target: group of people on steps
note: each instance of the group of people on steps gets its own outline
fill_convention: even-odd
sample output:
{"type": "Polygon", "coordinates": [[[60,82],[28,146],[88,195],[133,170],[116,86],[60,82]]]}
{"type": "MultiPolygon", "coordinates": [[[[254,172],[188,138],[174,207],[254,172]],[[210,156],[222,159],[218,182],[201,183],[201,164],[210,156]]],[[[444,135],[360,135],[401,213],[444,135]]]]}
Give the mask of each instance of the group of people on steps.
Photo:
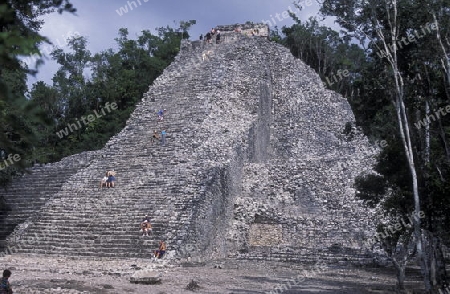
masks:
{"type": "MultiPolygon", "coordinates": [[[[221,35],[220,30],[213,28],[208,32],[206,33],[205,38],[205,42],[209,44],[211,44],[213,39],[214,37],[216,41],[216,44],[219,44],[221,40],[221,35]]],[[[203,40],[203,33],[200,37],[200,40],[203,40]]]]}
{"type": "MultiPolygon", "coordinates": [[[[99,186],[101,190],[103,187],[110,188],[114,188],[116,179],[115,177],[116,173],[113,171],[107,171],[104,176],[101,180],[99,186]]],[[[155,129],[151,139],[152,144],[155,142],[159,141],[161,145],[161,146],[165,146],[166,142],[166,132],[164,128],[159,134],[155,129]]],[[[163,121],[164,119],[165,112],[168,110],[165,109],[161,109],[157,112],[159,121],[163,121]]]]}
{"type": "MultiPolygon", "coordinates": [[[[115,178],[116,172],[112,171],[107,171],[104,176],[100,182],[100,189],[104,187],[114,187],[115,183],[115,178]]],[[[152,227],[149,216],[145,215],[140,225],[140,232],[142,232],[142,236],[149,236],[152,232],[152,227]]],[[[155,129],[152,138],[152,144],[156,141],[160,141],[162,146],[165,146],[166,140],[166,131],[163,129],[159,135],[155,129]]],[[[162,239],[159,243],[158,250],[154,250],[154,258],[160,258],[164,256],[166,249],[166,244],[162,239]]],[[[161,109],[157,112],[158,116],[158,121],[164,121],[164,115],[167,110],[165,109],[161,109]]]]}
{"type": "Polygon", "coordinates": [[[116,173],[115,171],[108,171],[104,174],[106,175],[101,179],[100,184],[100,189],[102,189],[104,187],[110,188],[114,188],[116,179],[115,177],[116,173]]]}
{"type": "MultiPolygon", "coordinates": [[[[149,216],[145,215],[141,222],[140,227],[140,232],[142,232],[142,236],[147,236],[152,233],[152,227],[149,216]]],[[[159,245],[158,250],[154,250],[154,259],[158,259],[163,257],[166,251],[166,245],[165,243],[162,239],[160,242],[159,240],[159,245]]]]}
{"type": "MultiPolygon", "coordinates": [[[[221,33],[219,29],[212,28],[212,29],[203,36],[203,34],[201,34],[199,39],[202,41],[204,40],[207,44],[212,44],[214,37],[216,40],[216,44],[222,43],[221,42],[221,33]]],[[[256,28],[252,30],[247,30],[243,32],[241,26],[237,26],[234,28],[234,32],[239,33],[244,33],[245,35],[250,36],[258,36],[260,35],[260,31],[256,28]]]]}
{"type": "MultiPolygon", "coordinates": [[[[149,236],[152,232],[152,227],[149,216],[145,215],[141,222],[140,227],[140,231],[142,234],[142,236],[149,236]]],[[[154,131],[151,139],[152,143],[160,141],[161,146],[165,146],[166,142],[166,131],[163,129],[160,134],[155,130],[154,131]]],[[[154,250],[154,258],[157,259],[161,258],[164,256],[166,249],[166,244],[162,239],[159,243],[158,250],[154,250]]],[[[166,113],[167,109],[160,109],[157,113],[159,122],[163,122],[165,113],[166,113]]]]}

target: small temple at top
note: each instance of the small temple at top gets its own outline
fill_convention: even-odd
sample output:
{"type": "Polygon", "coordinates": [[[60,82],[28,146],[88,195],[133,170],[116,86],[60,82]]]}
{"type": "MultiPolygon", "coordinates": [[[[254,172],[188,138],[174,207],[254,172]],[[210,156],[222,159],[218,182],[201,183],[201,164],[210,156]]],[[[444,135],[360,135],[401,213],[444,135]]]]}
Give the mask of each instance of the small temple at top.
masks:
{"type": "Polygon", "coordinates": [[[215,29],[220,31],[222,35],[226,35],[230,33],[240,33],[249,36],[258,36],[265,37],[269,38],[270,34],[270,30],[268,25],[267,24],[259,23],[256,24],[252,23],[248,23],[244,24],[224,25],[218,25],[215,29]]]}

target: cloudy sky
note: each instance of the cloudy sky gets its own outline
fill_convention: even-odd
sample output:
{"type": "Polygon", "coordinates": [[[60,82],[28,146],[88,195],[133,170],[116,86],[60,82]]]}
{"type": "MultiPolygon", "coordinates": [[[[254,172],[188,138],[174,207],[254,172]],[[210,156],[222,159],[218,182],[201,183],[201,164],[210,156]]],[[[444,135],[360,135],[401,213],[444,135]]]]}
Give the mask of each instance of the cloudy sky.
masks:
{"type": "MultiPolygon", "coordinates": [[[[303,21],[316,14],[319,8],[316,0],[175,0],[70,0],[77,9],[76,16],[69,13],[58,14],[54,13],[44,17],[45,23],[40,33],[48,38],[59,47],[67,49],[65,45],[67,37],[74,34],[79,34],[88,38],[88,47],[92,54],[110,48],[116,49],[115,39],[120,28],[129,28],[129,38],[135,39],[142,30],[150,30],[155,33],[155,28],[165,26],[176,27],[180,20],[189,20],[193,19],[197,21],[190,31],[191,39],[198,39],[199,35],[218,25],[242,23],[249,21],[257,23],[264,22],[273,27],[290,26],[293,22],[284,11],[293,10],[303,21]],[[293,5],[293,1],[302,4],[303,8],[301,12],[293,5]]],[[[37,80],[42,80],[51,85],[51,79],[57,68],[56,63],[46,59],[46,64],[39,68],[39,73],[36,78],[30,77],[28,82],[29,86],[37,80]]],[[[51,47],[47,45],[42,52],[50,52],[51,47]]]]}

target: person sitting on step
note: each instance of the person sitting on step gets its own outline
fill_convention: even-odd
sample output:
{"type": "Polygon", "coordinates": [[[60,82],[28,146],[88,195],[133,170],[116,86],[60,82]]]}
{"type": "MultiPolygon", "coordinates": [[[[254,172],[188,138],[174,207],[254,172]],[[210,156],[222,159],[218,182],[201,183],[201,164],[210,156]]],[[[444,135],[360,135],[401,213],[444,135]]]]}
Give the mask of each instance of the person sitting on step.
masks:
{"type": "Polygon", "coordinates": [[[100,183],[100,189],[104,188],[102,187],[107,187],[108,173],[109,172],[105,173],[105,175],[102,179],[100,183]]]}
{"type": "Polygon", "coordinates": [[[152,227],[149,221],[146,220],[141,223],[141,230],[139,230],[143,232],[142,236],[148,236],[149,231],[151,234],[152,230],[152,227]]]}
{"type": "Polygon", "coordinates": [[[162,240],[160,241],[159,242],[159,249],[157,250],[155,250],[154,255],[155,259],[159,259],[163,257],[165,253],[166,249],[166,245],[164,241],[162,240]]]}
{"type": "Polygon", "coordinates": [[[106,174],[108,175],[107,183],[107,187],[113,187],[114,189],[116,179],[115,176],[116,173],[114,171],[110,171],[106,174]]]}
{"type": "Polygon", "coordinates": [[[158,142],[160,141],[160,137],[157,131],[155,129],[154,132],[152,136],[152,141],[151,139],[152,145],[155,141],[158,142]]]}

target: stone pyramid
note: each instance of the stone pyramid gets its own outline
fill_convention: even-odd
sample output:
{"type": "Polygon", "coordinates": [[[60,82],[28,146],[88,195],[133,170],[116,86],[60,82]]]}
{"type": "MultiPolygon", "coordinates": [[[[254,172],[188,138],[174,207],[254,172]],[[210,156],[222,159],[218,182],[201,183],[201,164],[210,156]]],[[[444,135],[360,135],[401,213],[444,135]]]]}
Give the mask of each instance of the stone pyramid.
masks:
{"type": "Polygon", "coordinates": [[[362,172],[369,172],[376,151],[360,133],[356,132],[352,138],[343,134],[344,127],[355,120],[349,105],[343,97],[325,88],[318,75],[300,60],[294,58],[287,49],[260,36],[250,36],[231,31],[223,31],[220,45],[185,41],[177,58],[151,86],[121,132],[110,139],[103,149],[71,156],[57,163],[34,167],[31,174],[16,179],[9,189],[1,192],[13,209],[2,222],[4,245],[7,253],[53,254],[110,257],[146,257],[151,255],[159,240],[164,239],[168,245],[168,259],[179,260],[187,257],[204,259],[229,257],[289,261],[323,259],[334,261],[364,262],[371,258],[365,255],[364,241],[373,226],[373,213],[354,198],[353,178],[362,172]],[[106,170],[117,171],[117,184],[115,188],[99,190],[98,183],[106,170]],[[140,221],[145,214],[149,214],[153,225],[153,235],[143,238],[138,231],[140,221]],[[166,147],[150,140],[154,130],[167,132],[166,147]],[[156,112],[163,107],[167,110],[164,120],[159,121],[156,112]]]}

